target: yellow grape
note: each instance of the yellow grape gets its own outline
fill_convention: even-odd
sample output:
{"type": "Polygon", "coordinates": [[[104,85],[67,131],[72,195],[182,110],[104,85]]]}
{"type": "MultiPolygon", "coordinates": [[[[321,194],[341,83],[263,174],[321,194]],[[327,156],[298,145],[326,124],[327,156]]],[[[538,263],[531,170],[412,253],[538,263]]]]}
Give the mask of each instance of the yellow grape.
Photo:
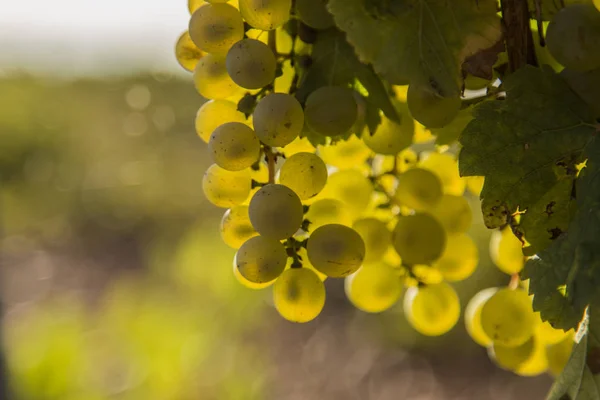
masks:
{"type": "Polygon", "coordinates": [[[448,233],[454,234],[467,232],[471,226],[473,217],[471,209],[468,201],[465,197],[445,194],[437,204],[428,211],[439,221],[448,233]]]}
{"type": "Polygon", "coordinates": [[[539,322],[536,326],[536,330],[535,332],[536,336],[539,340],[547,345],[551,345],[556,344],[560,342],[572,333],[572,331],[565,331],[561,329],[556,329],[552,327],[550,323],[546,321],[542,321],[540,314],[537,312],[535,313],[539,320],[539,322]]]}
{"type": "Polygon", "coordinates": [[[491,259],[498,268],[503,272],[510,275],[520,272],[524,266],[525,258],[523,254],[521,241],[515,236],[510,228],[507,227],[502,230],[497,230],[492,233],[489,246],[491,259]]]}
{"type": "Polygon", "coordinates": [[[533,341],[533,350],[529,357],[514,370],[515,373],[522,376],[536,376],[545,372],[548,368],[548,359],[546,353],[546,346],[544,342],[540,340],[538,336],[534,334],[533,341]]]}
{"type": "Polygon", "coordinates": [[[224,123],[233,122],[247,123],[246,119],[243,113],[239,112],[235,103],[227,100],[211,100],[204,103],[197,112],[195,122],[195,128],[198,135],[204,142],[208,143],[210,137],[215,129],[224,123]]]}
{"type": "Polygon", "coordinates": [[[534,332],[537,321],[533,312],[531,301],[525,291],[518,289],[514,290],[506,288],[501,288],[492,297],[485,302],[481,311],[481,320],[483,329],[487,336],[491,338],[494,343],[508,347],[513,347],[521,345],[531,338],[534,332]]]}
{"type": "Polygon", "coordinates": [[[458,196],[462,196],[466,186],[466,182],[459,176],[458,164],[454,157],[448,153],[440,153],[432,152],[418,164],[419,167],[430,171],[438,176],[442,183],[444,193],[458,196]]]}
{"type": "Polygon", "coordinates": [[[450,281],[460,281],[466,279],[472,275],[478,265],[479,259],[478,249],[471,237],[466,234],[460,234],[456,235],[449,235],[447,238],[447,243],[444,251],[439,259],[433,263],[433,267],[437,268],[441,273],[445,280],[450,281]]]}
{"type": "Polygon", "coordinates": [[[254,236],[242,244],[235,256],[235,262],[240,273],[245,279],[255,283],[264,283],[269,282],[279,277],[284,270],[286,265],[287,257],[286,249],[279,241],[261,236],[254,236]]]}
{"type": "Polygon", "coordinates": [[[355,221],[352,227],[362,238],[365,244],[366,250],[364,262],[369,263],[375,262],[381,260],[389,247],[391,243],[391,233],[388,229],[385,223],[375,218],[364,218],[355,221]]]}
{"type": "Polygon", "coordinates": [[[469,192],[476,196],[480,196],[483,187],[484,181],[484,177],[482,176],[472,176],[464,178],[466,181],[466,187],[469,192]]]}
{"type": "Polygon", "coordinates": [[[239,0],[239,5],[240,11],[245,21],[254,28],[264,30],[272,30],[282,25],[289,20],[292,0],[239,0]]]}
{"type": "Polygon", "coordinates": [[[280,240],[292,237],[301,226],[303,218],[303,208],[300,200],[296,193],[285,185],[279,184],[267,184],[255,193],[249,205],[249,216],[253,226],[261,235],[280,240]]]}
{"type": "Polygon", "coordinates": [[[269,146],[278,147],[283,147],[294,141],[302,131],[304,124],[304,113],[300,104],[294,96],[283,93],[271,93],[259,101],[253,114],[253,124],[256,132],[261,141],[269,146]]]}
{"type": "Polygon", "coordinates": [[[316,149],[315,148],[306,137],[297,137],[290,143],[286,145],[284,150],[286,157],[290,157],[295,154],[303,152],[314,153],[316,149]]]}
{"type": "Polygon", "coordinates": [[[336,223],[351,227],[353,221],[351,213],[347,206],[339,200],[326,198],[318,200],[311,204],[307,213],[306,214],[306,219],[310,221],[309,230],[312,231],[324,225],[336,223]]]}
{"type": "Polygon", "coordinates": [[[305,268],[290,268],[282,273],[273,286],[273,301],[276,309],[282,317],[291,322],[303,323],[311,321],[319,315],[324,306],[326,294],[324,284],[312,270],[305,268]]]}
{"type": "Polygon", "coordinates": [[[405,280],[405,286],[417,286],[421,283],[428,284],[436,284],[440,283],[444,281],[443,277],[441,273],[437,268],[427,265],[414,265],[406,268],[410,270],[410,276],[407,276],[405,280]]]}
{"type": "Polygon", "coordinates": [[[494,287],[488,288],[482,290],[472,297],[465,309],[465,314],[464,318],[466,330],[471,338],[478,344],[485,347],[492,345],[492,341],[483,329],[481,322],[481,311],[485,303],[490,297],[496,293],[498,289],[494,287]]]}
{"type": "Polygon", "coordinates": [[[225,57],[221,55],[210,54],[206,54],[197,64],[193,75],[194,83],[197,90],[202,96],[208,99],[226,99],[242,89],[234,83],[227,72],[225,61],[225,57]]]}
{"type": "Polygon", "coordinates": [[[228,208],[241,204],[246,200],[250,193],[251,187],[251,180],[250,173],[247,169],[239,171],[228,171],[213,163],[207,170],[204,175],[202,185],[205,196],[211,203],[219,207],[228,208]]]}
{"type": "Polygon", "coordinates": [[[404,300],[404,312],[409,323],[420,333],[427,336],[439,336],[444,334],[451,330],[456,324],[460,316],[460,304],[458,296],[453,287],[446,283],[439,283],[420,287],[411,287],[407,289],[404,300]]]}
{"type": "Polygon", "coordinates": [[[347,297],[354,306],[363,311],[373,313],[378,313],[386,310],[393,306],[398,300],[402,292],[402,285],[395,270],[390,266],[384,263],[365,264],[351,275],[345,278],[345,292],[347,297]]]}
{"type": "Polygon", "coordinates": [[[262,283],[255,283],[250,281],[243,276],[238,269],[234,258],[233,269],[233,273],[235,278],[241,285],[250,289],[257,290],[263,289],[271,285],[275,282],[275,279],[271,281],[262,283]]]}
{"type": "Polygon", "coordinates": [[[325,136],[338,136],[346,133],[353,127],[358,115],[358,108],[354,96],[353,91],[345,87],[333,86],[323,86],[311,93],[307,98],[304,111],[307,125],[312,131],[325,136]]]}
{"type": "Polygon", "coordinates": [[[204,53],[194,44],[189,35],[188,30],[179,37],[176,43],[175,49],[175,53],[177,61],[184,69],[188,71],[193,72],[199,60],[203,57],[204,53]]]}
{"type": "Polygon", "coordinates": [[[226,211],[221,220],[220,229],[221,236],[224,242],[229,246],[235,249],[237,249],[245,242],[252,237],[259,235],[253,228],[248,215],[248,206],[244,205],[239,205],[231,208],[226,211]]]}
{"type": "Polygon", "coordinates": [[[344,277],[356,271],[361,265],[365,256],[365,245],[359,234],[351,228],[338,224],[329,224],[320,227],[313,231],[308,240],[307,248],[307,252],[310,262],[316,269],[330,277],[344,277]]]}
{"type": "MultiPolygon", "coordinates": [[[[282,75],[276,77],[274,87],[274,92],[278,92],[280,93],[289,91],[295,76],[295,69],[291,64],[291,60],[284,60],[281,65],[282,65],[282,75]]],[[[279,41],[278,43],[277,43],[279,48],[279,41]]]]}
{"type": "Polygon", "coordinates": [[[574,335],[572,332],[560,342],[556,344],[547,346],[546,349],[546,355],[548,362],[548,370],[552,376],[557,377],[562,371],[566,365],[571,355],[574,344],[574,335]]]}
{"type": "Polygon", "coordinates": [[[211,157],[216,164],[225,169],[232,171],[238,171],[249,167],[257,161],[260,153],[260,142],[252,129],[245,124],[240,122],[228,122],[217,127],[213,132],[208,143],[208,150],[211,157]]]}
{"type": "Polygon", "coordinates": [[[190,13],[191,14],[200,7],[208,2],[211,3],[224,3],[226,2],[231,5],[237,9],[239,8],[239,5],[238,0],[216,0],[211,1],[205,0],[188,0],[188,9],[190,13]]]}
{"type": "Polygon", "coordinates": [[[318,194],[324,187],[327,181],[327,167],[317,155],[310,153],[298,153],[288,158],[287,158],[280,170],[279,182],[293,190],[301,199],[308,199],[318,194]]]}
{"type": "Polygon", "coordinates": [[[415,131],[415,125],[411,116],[405,103],[399,103],[396,108],[401,118],[401,122],[399,124],[392,121],[382,115],[382,121],[373,135],[367,129],[363,132],[361,138],[367,146],[377,154],[394,155],[407,148],[412,144],[415,131]]]}
{"type": "Polygon", "coordinates": [[[534,339],[532,337],[524,343],[517,346],[511,347],[504,346],[497,343],[492,344],[488,352],[491,358],[501,367],[508,370],[515,370],[522,366],[524,362],[528,360],[534,354],[534,339]]]}
{"type": "Polygon", "coordinates": [[[231,48],[233,44],[241,40],[244,35],[244,26],[241,14],[236,8],[228,4],[205,4],[193,12],[189,24],[189,33],[192,40],[201,50],[210,53],[225,53],[231,48]]]}
{"type": "Polygon", "coordinates": [[[457,115],[461,107],[461,100],[458,93],[445,97],[441,96],[434,88],[426,85],[410,84],[407,93],[407,103],[413,118],[428,128],[441,128],[449,124],[457,115]]]}
{"type": "MultiPolygon", "coordinates": [[[[327,280],[327,275],[326,275],[319,271],[311,264],[309,259],[305,248],[301,247],[297,252],[297,254],[301,260],[300,260],[302,264],[302,268],[309,269],[316,273],[319,278],[323,281],[327,280]]],[[[294,261],[292,257],[290,257],[286,266],[286,269],[289,269],[294,261]]]]}
{"type": "Polygon", "coordinates": [[[247,38],[236,42],[232,45],[227,54],[226,59],[226,67],[230,77],[238,85],[246,89],[261,89],[274,81],[276,72],[276,59],[272,50],[265,44],[258,40],[247,38]]]}
{"type": "Polygon", "coordinates": [[[600,11],[600,0],[593,0],[593,3],[598,11],[600,11]]]}
{"type": "Polygon", "coordinates": [[[373,190],[371,182],[359,171],[355,169],[348,169],[335,172],[329,176],[327,184],[322,192],[322,196],[331,198],[338,199],[347,205],[353,216],[357,216],[363,213],[369,204],[373,190]]]}
{"type": "Polygon", "coordinates": [[[431,142],[435,137],[431,131],[421,124],[414,120],[415,124],[415,131],[413,141],[413,143],[417,144],[421,144],[431,142]]]}
{"type": "Polygon", "coordinates": [[[404,263],[408,265],[432,263],[442,255],[446,246],[446,234],[439,222],[429,214],[421,213],[405,216],[400,216],[394,229],[392,236],[392,244],[402,259],[404,263]]]}
{"type": "Polygon", "coordinates": [[[435,174],[427,170],[420,168],[414,168],[398,175],[398,183],[394,197],[400,204],[414,210],[427,210],[432,208],[441,200],[443,195],[441,182],[435,174]]]}
{"type": "Polygon", "coordinates": [[[334,166],[341,169],[348,169],[364,163],[371,154],[371,150],[365,145],[363,141],[354,135],[352,135],[348,140],[338,141],[334,145],[318,146],[318,153],[326,164],[334,166]]]}

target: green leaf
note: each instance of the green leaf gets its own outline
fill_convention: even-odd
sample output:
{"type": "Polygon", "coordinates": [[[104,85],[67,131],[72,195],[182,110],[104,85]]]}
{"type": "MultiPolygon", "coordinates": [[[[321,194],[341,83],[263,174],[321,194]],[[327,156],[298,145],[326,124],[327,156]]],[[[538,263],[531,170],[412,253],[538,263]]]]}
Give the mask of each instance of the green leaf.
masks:
{"type": "Polygon", "coordinates": [[[450,145],[457,140],[464,129],[473,118],[472,112],[474,108],[469,107],[461,110],[454,120],[444,127],[442,128],[434,128],[430,130],[436,137],[436,145],[450,145]]]}
{"type": "Polygon", "coordinates": [[[530,12],[531,19],[536,19],[536,3],[541,3],[541,16],[543,20],[550,21],[556,13],[564,7],[574,4],[591,4],[594,2],[590,0],[528,0],[528,8],[530,12]]]}
{"type": "Polygon", "coordinates": [[[519,236],[524,235],[529,245],[525,249],[526,255],[532,255],[545,248],[562,233],[566,231],[573,212],[572,186],[577,173],[576,165],[585,159],[581,153],[596,131],[593,112],[569,87],[560,76],[547,67],[541,69],[527,66],[505,79],[506,99],[483,102],[474,108],[474,119],[467,125],[460,138],[463,148],[458,159],[461,176],[485,176],[485,183],[481,194],[484,222],[488,228],[498,228],[510,222],[519,236]],[[517,212],[521,213],[518,223],[510,217],[517,212]]]}
{"type": "Polygon", "coordinates": [[[372,64],[377,72],[394,84],[406,84],[416,80],[427,82],[436,87],[441,95],[448,96],[459,93],[461,78],[461,66],[466,58],[495,44],[501,36],[501,29],[496,0],[329,0],[328,7],[338,27],[347,33],[347,39],[354,47],[359,57],[363,62],[372,64]]]}
{"type": "Polygon", "coordinates": [[[593,110],[597,118],[600,118],[600,68],[584,72],[575,71],[567,68],[561,72],[561,76],[566,80],[569,85],[593,110]]]}

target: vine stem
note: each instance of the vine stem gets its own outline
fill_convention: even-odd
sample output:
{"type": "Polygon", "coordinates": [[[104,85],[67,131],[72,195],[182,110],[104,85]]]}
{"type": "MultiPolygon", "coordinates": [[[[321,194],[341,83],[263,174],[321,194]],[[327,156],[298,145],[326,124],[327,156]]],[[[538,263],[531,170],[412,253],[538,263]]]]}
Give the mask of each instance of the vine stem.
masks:
{"type": "Polygon", "coordinates": [[[527,0],[501,0],[502,19],[504,27],[506,42],[506,46],[509,62],[509,72],[513,72],[527,64],[537,66],[538,64],[536,56],[532,33],[530,28],[528,4],[527,0]]]}

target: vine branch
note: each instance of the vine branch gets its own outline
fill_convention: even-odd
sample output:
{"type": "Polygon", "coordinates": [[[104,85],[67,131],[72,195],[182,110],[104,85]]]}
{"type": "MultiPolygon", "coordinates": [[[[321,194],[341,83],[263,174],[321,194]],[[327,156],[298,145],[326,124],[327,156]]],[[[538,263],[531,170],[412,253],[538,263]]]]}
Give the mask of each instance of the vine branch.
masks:
{"type": "Polygon", "coordinates": [[[506,49],[508,56],[508,69],[509,73],[517,70],[521,67],[527,64],[538,66],[533,39],[532,33],[530,28],[529,15],[527,0],[501,0],[501,6],[503,25],[505,31],[506,45],[506,49]]]}

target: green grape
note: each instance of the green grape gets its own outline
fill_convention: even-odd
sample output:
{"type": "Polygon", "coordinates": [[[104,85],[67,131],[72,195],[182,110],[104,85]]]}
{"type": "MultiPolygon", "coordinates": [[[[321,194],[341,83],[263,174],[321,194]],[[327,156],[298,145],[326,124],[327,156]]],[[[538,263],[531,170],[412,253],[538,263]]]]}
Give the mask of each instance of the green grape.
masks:
{"type": "Polygon", "coordinates": [[[313,153],[315,152],[315,148],[306,137],[298,137],[290,143],[285,146],[285,156],[289,157],[295,154],[303,152],[313,153]]]}
{"type": "Polygon", "coordinates": [[[398,181],[396,190],[394,197],[400,204],[414,210],[428,210],[435,206],[442,198],[443,194],[442,189],[442,185],[438,177],[430,171],[420,168],[414,168],[398,175],[398,181]]]}
{"type": "Polygon", "coordinates": [[[326,29],[334,26],[333,16],[329,12],[326,7],[328,0],[296,0],[295,6],[297,15],[303,23],[315,29],[326,29]]]}
{"type": "Polygon", "coordinates": [[[175,49],[175,53],[177,61],[184,69],[188,71],[193,72],[199,60],[203,57],[204,53],[194,44],[189,35],[188,30],[179,37],[176,43],[175,49]]]}
{"type": "Polygon", "coordinates": [[[319,134],[326,136],[336,136],[345,134],[353,127],[358,115],[358,108],[352,90],[343,87],[331,86],[325,86],[316,90],[309,95],[306,101],[305,112],[306,123],[311,130],[319,134]]]}
{"type": "Polygon", "coordinates": [[[483,187],[484,181],[484,177],[482,176],[471,176],[465,178],[464,177],[467,190],[476,196],[480,196],[483,187]]]}
{"type": "Polygon", "coordinates": [[[228,122],[218,127],[214,130],[208,143],[208,150],[214,162],[222,168],[232,171],[238,171],[249,167],[257,161],[260,153],[260,143],[253,130],[245,124],[238,122],[228,122]]]}
{"type": "Polygon", "coordinates": [[[304,113],[300,104],[295,97],[284,93],[270,93],[258,102],[253,114],[253,124],[257,135],[262,142],[273,147],[283,147],[295,140],[302,131],[304,124],[304,113]]]}
{"type": "Polygon", "coordinates": [[[297,153],[287,159],[280,169],[279,182],[293,190],[301,199],[307,199],[312,197],[319,193],[324,187],[327,181],[327,170],[326,166],[320,158],[314,154],[310,153],[297,153]]]}
{"type": "Polygon", "coordinates": [[[546,34],[546,42],[550,52],[558,62],[568,68],[580,71],[588,71],[600,67],[600,14],[592,4],[572,4],[558,11],[548,26],[546,34]]]}
{"type": "Polygon", "coordinates": [[[375,218],[365,218],[355,221],[352,227],[361,237],[364,241],[366,250],[364,262],[369,263],[380,261],[383,257],[391,244],[391,233],[388,229],[385,223],[375,218]]]}
{"type": "Polygon", "coordinates": [[[410,84],[407,94],[407,101],[408,107],[413,118],[428,128],[441,128],[447,125],[457,116],[461,106],[461,100],[457,91],[455,95],[446,96],[442,96],[433,88],[426,85],[410,84]]]}
{"type": "Polygon", "coordinates": [[[294,191],[287,187],[281,184],[269,184],[264,186],[254,194],[249,206],[249,215],[253,226],[259,234],[268,237],[278,239],[285,239],[293,236],[300,227],[303,219],[303,209],[301,201],[294,191]]]}
{"type": "Polygon", "coordinates": [[[352,216],[350,211],[346,205],[339,200],[326,198],[328,199],[324,199],[318,200],[311,204],[307,213],[306,214],[306,218],[310,223],[309,229],[312,231],[324,225],[333,224],[335,223],[347,226],[352,226],[352,216]]]}
{"type": "Polygon", "coordinates": [[[322,192],[323,197],[328,197],[338,199],[348,206],[354,216],[362,214],[370,203],[373,188],[370,181],[359,171],[355,169],[349,169],[347,170],[341,170],[334,173],[329,176],[327,184],[322,192]]]}
{"type": "Polygon", "coordinates": [[[324,284],[312,270],[305,268],[291,268],[287,270],[278,278],[273,287],[273,300],[275,308],[282,317],[291,322],[303,323],[311,321],[319,315],[324,306],[326,294],[324,284]]]}
{"type": "Polygon", "coordinates": [[[598,11],[600,11],[600,0],[593,0],[593,3],[598,11]]]}
{"type": "Polygon", "coordinates": [[[546,355],[548,362],[548,370],[553,377],[558,377],[568,362],[571,355],[574,344],[573,333],[571,333],[559,343],[552,345],[546,346],[546,355]]]}
{"type": "Polygon", "coordinates": [[[194,71],[193,77],[195,86],[198,92],[204,97],[208,99],[224,99],[233,95],[240,89],[228,75],[225,63],[225,57],[221,55],[208,54],[200,59],[194,71]]]}
{"type": "Polygon", "coordinates": [[[318,270],[330,277],[344,277],[356,271],[361,265],[365,256],[365,245],[359,234],[351,228],[338,224],[328,224],[320,227],[313,231],[308,240],[307,249],[307,254],[312,265],[318,270]]]}
{"type": "Polygon", "coordinates": [[[290,17],[291,4],[292,0],[240,0],[239,3],[241,13],[245,21],[254,28],[262,30],[272,30],[282,25],[288,21],[290,17]]]}
{"type": "Polygon", "coordinates": [[[392,234],[392,243],[397,252],[400,256],[405,264],[409,265],[420,264],[428,264],[433,262],[439,258],[444,252],[446,245],[446,234],[439,222],[434,218],[428,214],[422,213],[405,216],[400,216],[392,234]]]}
{"type": "Polygon", "coordinates": [[[494,288],[487,288],[482,290],[472,297],[465,309],[465,314],[464,318],[466,330],[471,338],[478,344],[485,347],[491,346],[493,342],[485,332],[483,329],[481,322],[481,313],[484,303],[497,292],[498,288],[492,287],[494,288]]]}
{"type": "Polygon", "coordinates": [[[371,135],[368,131],[363,132],[361,138],[368,147],[376,153],[388,155],[394,155],[407,148],[412,144],[415,128],[414,120],[412,118],[405,103],[398,103],[396,108],[401,118],[400,124],[394,122],[382,115],[382,121],[375,133],[371,135]]]}
{"type": "Polygon", "coordinates": [[[246,280],[255,283],[264,283],[269,282],[279,277],[285,268],[287,257],[286,249],[279,241],[261,236],[254,236],[242,244],[235,256],[235,262],[240,273],[246,280]]]}
{"type": "Polygon", "coordinates": [[[237,249],[246,241],[252,237],[259,235],[254,229],[250,221],[248,211],[248,206],[244,205],[238,205],[227,210],[223,216],[220,225],[220,232],[222,240],[229,246],[235,249],[237,249]]]}
{"type": "Polygon", "coordinates": [[[242,39],[244,35],[244,27],[242,17],[239,11],[233,6],[226,4],[205,4],[199,8],[193,13],[189,23],[189,33],[192,40],[201,50],[210,53],[224,53],[228,51],[232,45],[242,39]]]}
{"type": "MultiPolygon", "coordinates": [[[[307,252],[304,247],[300,247],[296,252],[302,265],[302,268],[309,269],[316,273],[318,277],[319,277],[321,281],[325,281],[327,279],[327,275],[324,274],[317,270],[310,262],[308,258],[307,252]]],[[[286,269],[290,269],[294,260],[292,257],[290,257],[286,266],[286,269]]]]}
{"type": "Polygon", "coordinates": [[[275,279],[268,282],[260,283],[255,283],[250,281],[243,276],[238,269],[234,258],[233,269],[233,273],[235,278],[241,285],[250,289],[257,290],[263,289],[271,285],[275,282],[275,279]]]}
{"type": "Polygon", "coordinates": [[[548,360],[546,354],[546,346],[544,342],[539,339],[537,335],[534,335],[533,339],[533,350],[529,357],[514,370],[515,373],[522,376],[536,376],[545,372],[548,368],[548,360]]]}
{"type": "Polygon", "coordinates": [[[407,289],[404,300],[404,311],[407,319],[411,326],[420,333],[427,336],[439,336],[444,334],[451,330],[459,320],[460,314],[460,304],[458,296],[453,287],[446,283],[442,282],[437,284],[428,285],[421,287],[411,287],[407,289]]]}
{"type": "Polygon", "coordinates": [[[204,175],[202,185],[205,196],[211,203],[218,207],[229,208],[243,203],[250,194],[251,186],[251,180],[250,173],[247,169],[239,171],[228,171],[213,163],[207,170],[204,175]]]}
{"type": "Polygon", "coordinates": [[[259,89],[264,87],[273,82],[275,78],[276,66],[276,60],[273,51],[265,44],[259,40],[251,39],[244,39],[235,43],[231,48],[227,54],[226,63],[227,70],[232,80],[238,85],[246,89],[259,89]]]}
{"type": "Polygon", "coordinates": [[[439,259],[433,263],[433,267],[437,268],[441,273],[444,279],[448,281],[461,281],[468,278],[474,273],[479,261],[478,249],[471,237],[465,234],[459,234],[457,235],[449,235],[447,238],[447,243],[444,251],[439,259]]]}
{"type": "Polygon", "coordinates": [[[472,223],[472,212],[468,201],[465,197],[445,194],[437,204],[431,209],[429,211],[442,225],[449,234],[454,234],[467,232],[470,228],[472,223]]]}
{"type": "Polygon", "coordinates": [[[385,311],[394,305],[398,300],[402,292],[402,285],[394,268],[384,263],[377,263],[364,265],[355,272],[345,278],[345,292],[347,297],[354,306],[363,311],[371,313],[377,313],[385,311]]]}
{"type": "Polygon", "coordinates": [[[444,193],[458,196],[462,196],[466,187],[466,183],[464,179],[460,177],[457,162],[452,154],[446,153],[442,154],[434,152],[428,154],[428,156],[419,162],[418,167],[428,170],[436,174],[442,183],[444,193]]]}
{"type": "Polygon", "coordinates": [[[226,3],[230,0],[203,0],[205,1],[212,4],[226,3]]]}
{"type": "Polygon", "coordinates": [[[494,343],[507,347],[513,347],[521,345],[531,338],[534,332],[536,321],[532,309],[531,301],[525,291],[520,289],[513,290],[506,288],[501,288],[492,297],[485,302],[481,311],[481,321],[483,329],[487,336],[491,338],[494,343]]]}
{"type": "Polygon", "coordinates": [[[508,370],[515,370],[522,366],[524,362],[528,360],[534,354],[534,339],[532,337],[524,343],[517,346],[509,347],[495,343],[489,348],[488,353],[493,360],[501,367],[508,370]]]}
{"type": "Polygon", "coordinates": [[[195,122],[195,128],[198,135],[203,141],[208,142],[214,130],[221,125],[230,122],[246,123],[246,119],[243,113],[239,112],[235,103],[225,100],[211,100],[204,103],[197,112],[195,122]]]}
{"type": "Polygon", "coordinates": [[[515,274],[520,272],[524,266],[525,258],[523,254],[521,241],[515,236],[510,228],[506,228],[502,230],[497,230],[492,233],[489,246],[491,259],[498,268],[503,272],[510,275],[515,274]]]}
{"type": "Polygon", "coordinates": [[[332,145],[318,146],[318,153],[326,164],[334,166],[341,169],[347,169],[364,164],[371,154],[370,149],[366,146],[362,140],[354,135],[353,135],[347,140],[339,141],[332,145]]]}
{"type": "Polygon", "coordinates": [[[536,312],[539,322],[536,326],[535,334],[539,341],[547,345],[551,345],[556,344],[560,342],[572,332],[571,330],[566,332],[561,329],[557,329],[553,328],[551,324],[546,321],[542,321],[540,314],[536,312]]]}

